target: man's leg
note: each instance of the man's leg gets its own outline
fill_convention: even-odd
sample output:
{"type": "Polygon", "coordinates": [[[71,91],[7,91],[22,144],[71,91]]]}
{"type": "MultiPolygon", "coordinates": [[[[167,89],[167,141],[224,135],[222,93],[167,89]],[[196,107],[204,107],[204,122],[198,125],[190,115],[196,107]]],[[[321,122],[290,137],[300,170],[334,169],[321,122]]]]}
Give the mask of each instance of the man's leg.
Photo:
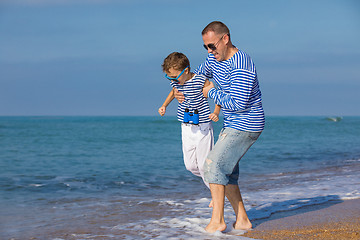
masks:
{"type": "Polygon", "coordinates": [[[217,231],[224,231],[226,228],[226,224],[224,220],[224,211],[225,191],[225,187],[224,185],[216,184],[210,184],[210,189],[212,197],[213,204],[213,208],[212,215],[210,222],[206,228],[204,229],[208,232],[213,233],[217,231]]]}
{"type": "Polygon", "coordinates": [[[210,183],[210,188],[213,201],[213,211],[211,220],[209,224],[205,229],[209,232],[213,232],[226,229],[226,225],[224,221],[224,197],[225,193],[232,205],[236,215],[236,222],[234,227],[237,229],[247,229],[251,228],[251,224],[246,213],[239,189],[237,183],[239,172],[239,168],[238,163],[242,157],[256,140],[261,133],[245,132],[227,128],[226,128],[221,131],[217,142],[214,148],[210,153],[204,164],[205,177],[206,181],[210,183]],[[225,184],[227,189],[225,192],[225,186],[225,184]]]}
{"type": "Polygon", "coordinates": [[[252,225],[247,215],[242,199],[240,191],[238,185],[229,184],[225,186],[225,194],[232,206],[236,215],[236,221],[233,228],[237,229],[246,230],[251,229],[252,225]]]}

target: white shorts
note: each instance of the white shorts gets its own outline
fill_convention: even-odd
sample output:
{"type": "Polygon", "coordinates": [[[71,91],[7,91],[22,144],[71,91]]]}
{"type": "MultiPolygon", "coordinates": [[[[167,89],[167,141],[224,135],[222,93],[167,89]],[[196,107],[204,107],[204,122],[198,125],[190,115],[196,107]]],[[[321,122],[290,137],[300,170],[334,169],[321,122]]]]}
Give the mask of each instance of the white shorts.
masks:
{"type": "Polygon", "coordinates": [[[214,139],[212,123],[210,122],[197,125],[182,123],[181,127],[182,131],[182,136],[183,156],[186,169],[193,173],[193,174],[202,178],[206,186],[209,187],[208,183],[204,181],[204,172],[203,167],[207,156],[213,147],[214,143],[214,139]]]}

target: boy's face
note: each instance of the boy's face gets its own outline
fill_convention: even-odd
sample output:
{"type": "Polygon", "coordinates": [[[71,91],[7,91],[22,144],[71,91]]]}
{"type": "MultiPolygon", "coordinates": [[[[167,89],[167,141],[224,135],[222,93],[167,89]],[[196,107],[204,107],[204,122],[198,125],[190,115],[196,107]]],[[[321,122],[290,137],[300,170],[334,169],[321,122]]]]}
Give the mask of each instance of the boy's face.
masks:
{"type": "Polygon", "coordinates": [[[173,69],[175,68],[170,68],[166,73],[169,78],[171,78],[175,79],[171,81],[177,81],[175,80],[176,78],[180,85],[182,85],[189,79],[186,79],[187,73],[188,75],[189,70],[188,68],[184,69],[186,71],[179,70],[173,69]]]}

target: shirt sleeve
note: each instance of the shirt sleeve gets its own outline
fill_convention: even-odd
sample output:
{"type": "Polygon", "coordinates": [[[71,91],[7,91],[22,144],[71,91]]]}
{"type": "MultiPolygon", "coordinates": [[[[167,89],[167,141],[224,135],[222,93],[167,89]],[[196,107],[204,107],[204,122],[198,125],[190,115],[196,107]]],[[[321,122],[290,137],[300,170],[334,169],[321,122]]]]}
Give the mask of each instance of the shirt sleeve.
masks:
{"type": "Polygon", "coordinates": [[[207,77],[201,74],[202,75],[197,74],[199,75],[196,77],[197,88],[198,87],[202,89],[204,86],[204,84],[207,78],[205,78],[207,77]]]}
{"type": "Polygon", "coordinates": [[[234,69],[230,75],[230,89],[228,93],[225,93],[224,91],[213,88],[208,92],[208,97],[214,100],[215,104],[221,105],[222,108],[234,111],[241,111],[249,107],[249,101],[252,89],[253,84],[256,77],[256,73],[241,69],[234,69]]]}
{"type": "Polygon", "coordinates": [[[204,75],[208,78],[212,78],[212,72],[210,68],[209,57],[210,56],[208,56],[205,62],[199,65],[197,69],[193,72],[199,75],[204,75]]]}

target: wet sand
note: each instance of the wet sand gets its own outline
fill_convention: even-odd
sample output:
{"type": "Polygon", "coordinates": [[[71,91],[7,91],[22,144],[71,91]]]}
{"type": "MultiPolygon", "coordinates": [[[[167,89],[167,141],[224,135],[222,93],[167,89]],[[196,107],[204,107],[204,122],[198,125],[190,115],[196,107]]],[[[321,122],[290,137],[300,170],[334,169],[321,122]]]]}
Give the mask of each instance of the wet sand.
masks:
{"type": "Polygon", "coordinates": [[[262,220],[254,221],[254,230],[249,232],[244,235],[246,237],[265,240],[270,239],[274,240],[287,239],[304,239],[308,240],[315,239],[332,239],[336,240],[343,239],[360,239],[360,199],[352,199],[354,200],[335,201],[324,204],[308,207],[293,211],[275,214],[268,219],[262,220]]]}

